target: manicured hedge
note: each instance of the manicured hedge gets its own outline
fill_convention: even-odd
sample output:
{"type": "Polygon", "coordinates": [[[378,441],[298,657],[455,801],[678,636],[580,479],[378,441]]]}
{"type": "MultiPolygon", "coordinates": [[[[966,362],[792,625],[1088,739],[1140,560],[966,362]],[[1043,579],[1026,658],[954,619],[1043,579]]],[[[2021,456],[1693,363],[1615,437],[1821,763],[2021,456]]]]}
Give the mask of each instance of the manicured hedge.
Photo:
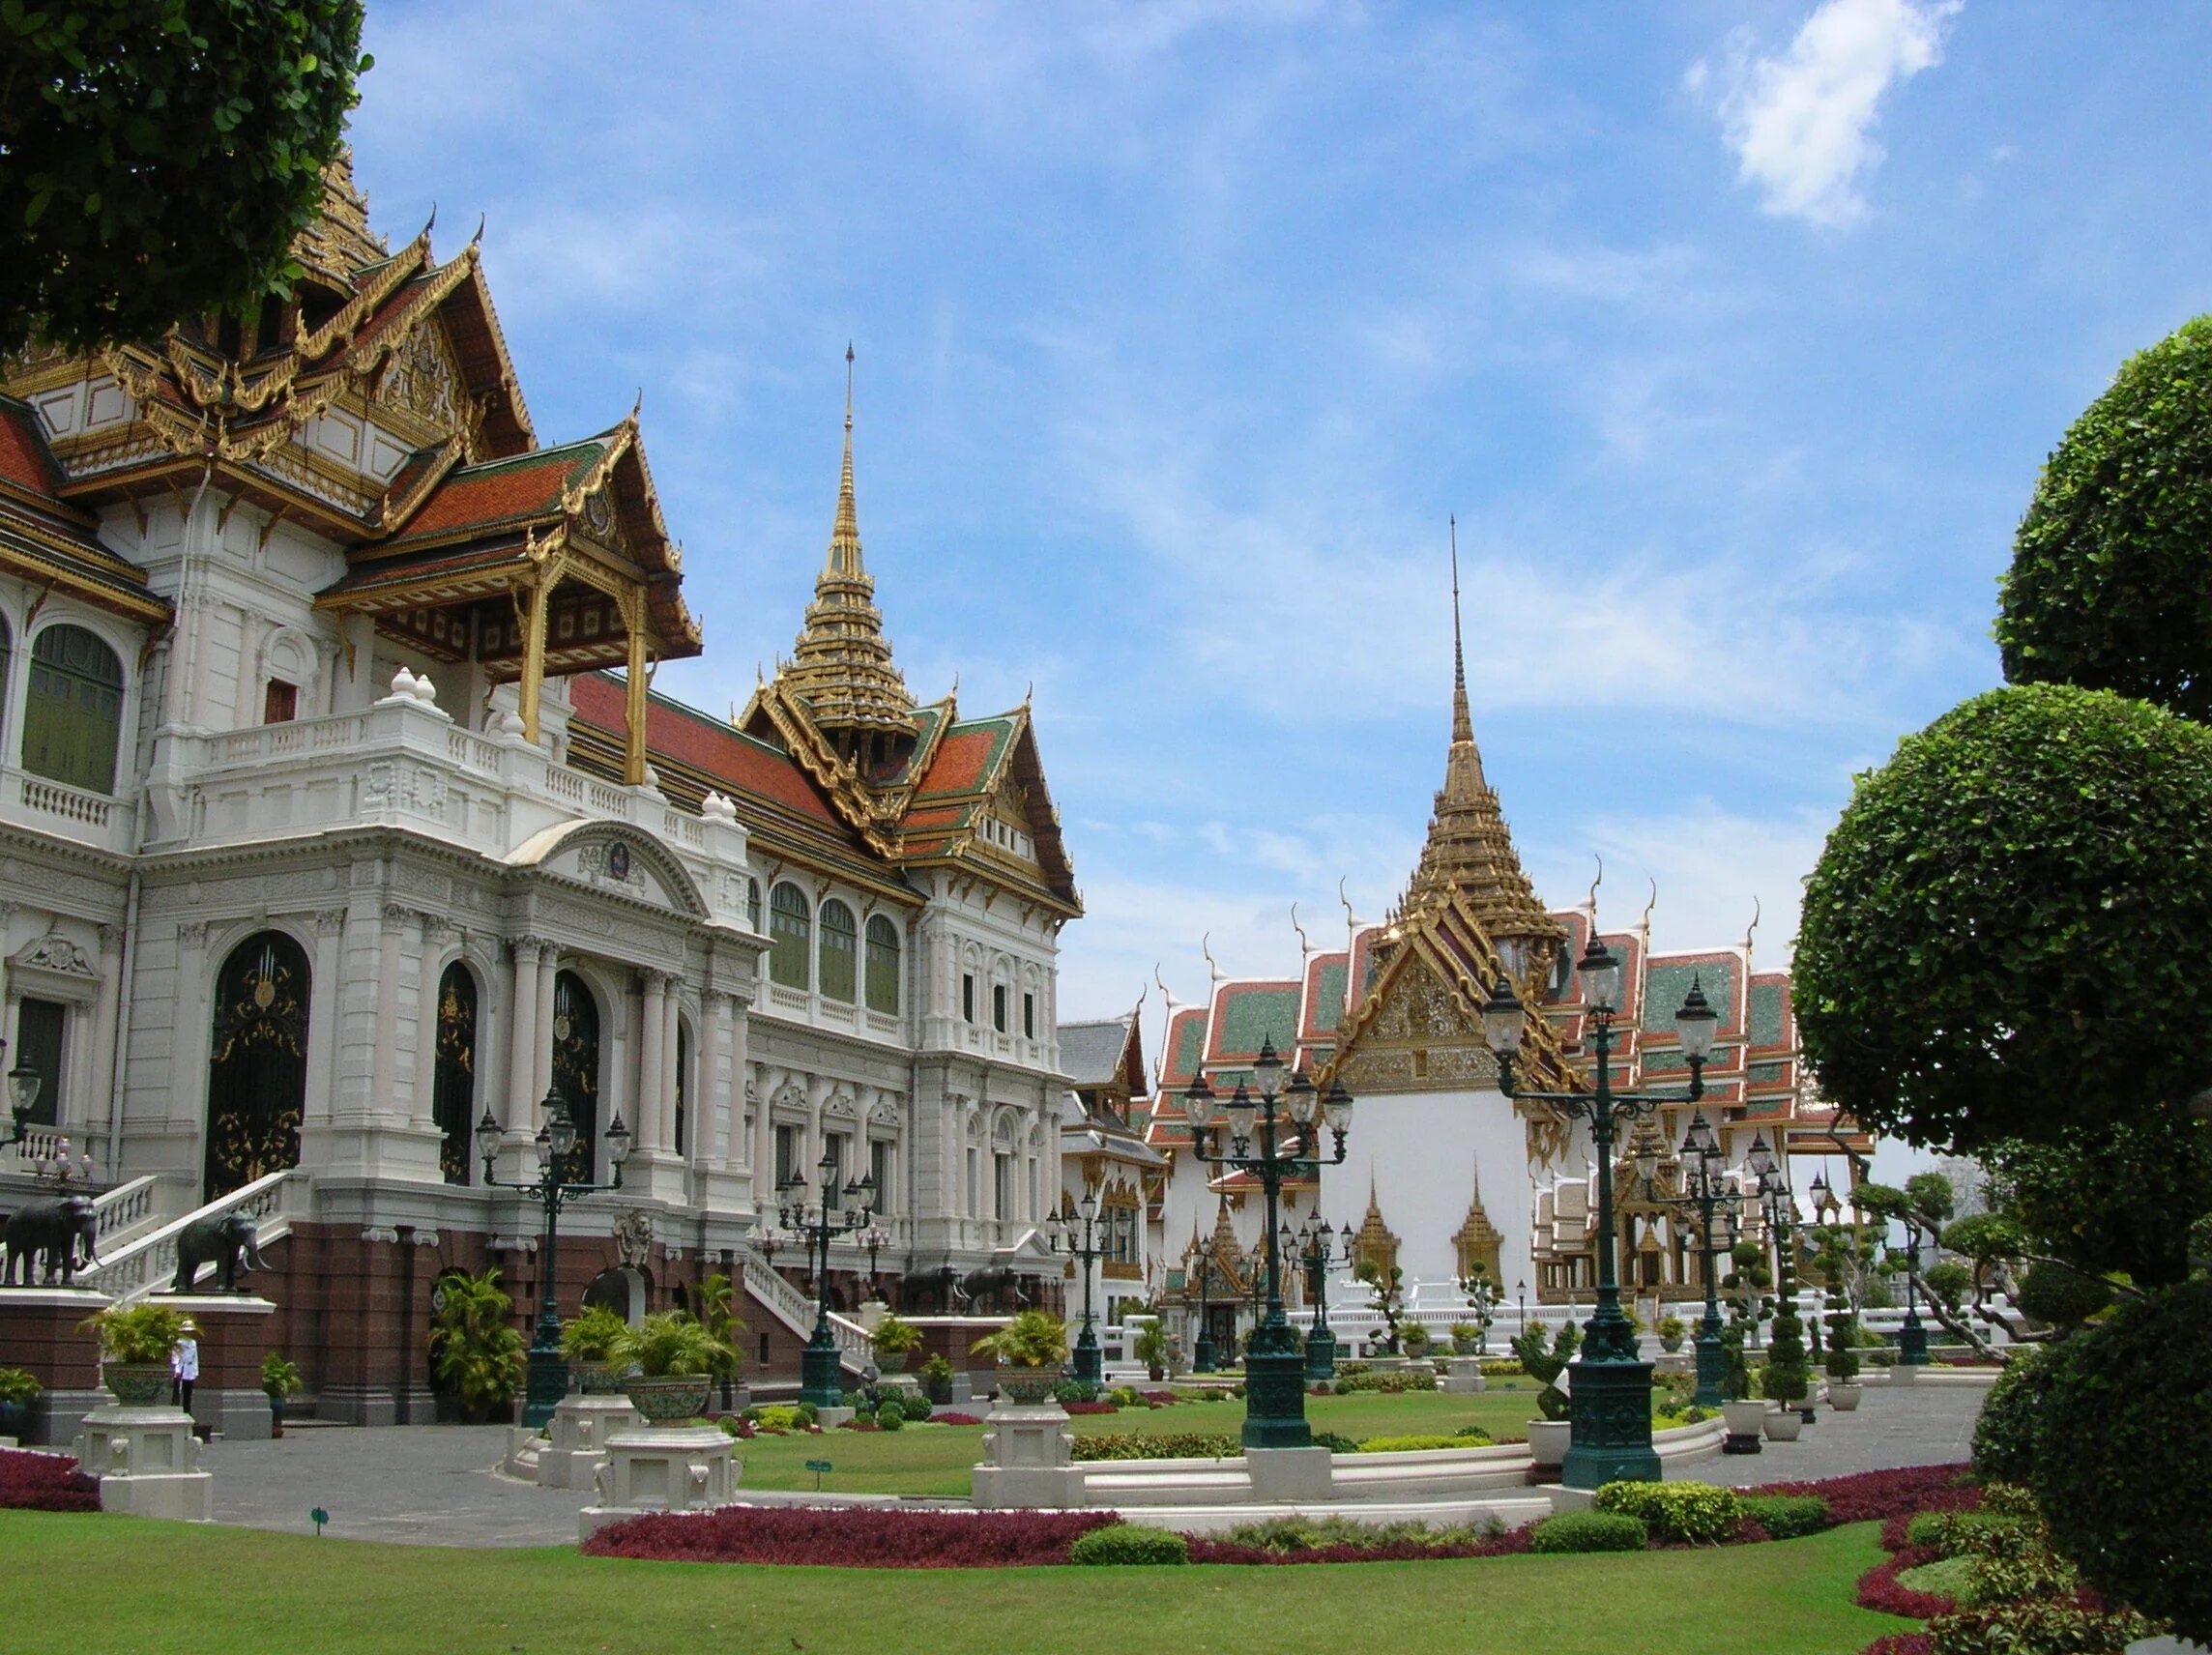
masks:
{"type": "Polygon", "coordinates": [[[2027,1347],[2010,1360],[1990,1391],[1973,1429],[1972,1447],[1974,1471],[1984,1479],[2025,1484],[2033,1481],[2036,1446],[2042,1408],[2050,1392],[2053,1370],[2051,1347],[2027,1347]]]}
{"type": "Polygon", "coordinates": [[[1671,1483],[1623,1481],[1607,1484],[1597,1491],[1592,1503],[1595,1511],[1638,1518],[1656,1538],[1687,1544],[1718,1544],[1734,1536],[1743,1514],[1740,1499],[1735,1491],[1692,1481],[1671,1483]]]}
{"type": "Polygon", "coordinates": [[[0,1508],[45,1511],[99,1511],[98,1483],[78,1471],[76,1460],[64,1456],[0,1449],[0,1508]]]}
{"type": "Polygon", "coordinates": [[[1741,1515],[1746,1521],[1756,1523],[1770,1540],[1796,1538],[1832,1527],[1834,1522],[1827,1501],[1816,1495],[1750,1495],[1739,1496],[1741,1515]]]}
{"type": "Polygon", "coordinates": [[[587,1555],[656,1560],[888,1568],[1013,1567],[1067,1563],[1071,1546],[1080,1536],[1120,1522],[1112,1512],[943,1513],[851,1507],[831,1509],[730,1506],[710,1513],[649,1515],[600,1529],[581,1548],[587,1555]]]}
{"type": "Polygon", "coordinates": [[[1118,1524],[1083,1534],[1070,1548],[1068,1561],[1076,1565],[1179,1565],[1189,1562],[1188,1542],[1179,1533],[1118,1524]]]}
{"type": "Polygon", "coordinates": [[[1133,1433],[1099,1433],[1073,1437],[1073,1460],[1083,1462],[1162,1459],[1215,1459],[1240,1456],[1244,1451],[1239,1438],[1223,1434],[1182,1433],[1145,1434],[1133,1433]]]}
{"type": "Polygon", "coordinates": [[[1534,1524],[1529,1549],[1538,1553],[1630,1552],[1646,1550],[1649,1534],[1643,1520],[1623,1514],[1594,1511],[1560,1513],[1534,1524]]]}

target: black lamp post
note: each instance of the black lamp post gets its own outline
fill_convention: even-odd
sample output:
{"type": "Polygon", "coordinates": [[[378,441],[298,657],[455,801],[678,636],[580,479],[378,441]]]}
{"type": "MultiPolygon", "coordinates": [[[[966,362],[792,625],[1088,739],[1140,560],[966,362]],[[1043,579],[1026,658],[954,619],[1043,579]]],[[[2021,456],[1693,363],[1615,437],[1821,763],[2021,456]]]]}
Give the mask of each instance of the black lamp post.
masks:
{"type": "MultiPolygon", "coordinates": [[[[1311,1215],[1301,1233],[1302,1241],[1301,1258],[1306,1273],[1307,1292],[1313,1303],[1313,1319],[1305,1340],[1305,1379],[1308,1385],[1334,1381],[1335,1337],[1327,1321],[1325,1292],[1328,1267],[1338,1255],[1332,1246],[1337,1234],[1317,1215],[1311,1215]]],[[[1343,1256],[1349,1256],[1352,1238],[1351,1227],[1345,1226],[1343,1256]]]]}
{"type": "Polygon", "coordinates": [[[1526,1334],[1528,1330],[1527,1314],[1526,1310],[1527,1289],[1526,1279],[1518,1279],[1516,1285],[1517,1310],[1517,1334],[1526,1334]]]}
{"type": "Polygon", "coordinates": [[[819,1408],[843,1406],[840,1355],[829,1322],[830,1241],[869,1224],[875,1193],[872,1176],[836,1184],[836,1157],[826,1153],[817,1165],[823,1187],[819,1203],[809,1208],[805,1179],[796,1172],[777,1188],[782,1226],[805,1241],[816,1285],[817,1320],[802,1355],[800,1400],[819,1408]],[[843,1202],[858,1197],[859,1206],[847,1207],[843,1202]]]}
{"type": "Polygon", "coordinates": [[[493,1176],[495,1157],[505,1131],[487,1107],[475,1131],[486,1187],[514,1189],[545,1209],[540,1305],[534,1340],[529,1350],[523,1425],[533,1428],[546,1424],[568,1388],[568,1371],[560,1350],[561,1322],[557,1305],[558,1217],[563,1206],[580,1197],[621,1188],[623,1167],[631,1147],[630,1135],[618,1113],[603,1136],[607,1159],[614,1172],[609,1183],[564,1180],[560,1171],[576,1146],[577,1132],[558,1089],[549,1091],[541,1107],[546,1119],[533,1140],[539,1176],[530,1183],[503,1181],[493,1176]]]}
{"type": "Polygon", "coordinates": [[[1093,1268],[1105,1250],[1100,1242],[1097,1216],[1098,1205],[1095,1193],[1087,1187],[1072,1224],[1056,1210],[1048,1219],[1048,1232],[1055,1252],[1064,1239],[1081,1274],[1083,1290],[1082,1325],[1071,1354],[1071,1376],[1078,1383],[1100,1384],[1103,1377],[1103,1352],[1095,1334],[1092,1280],[1093,1268]]]}
{"type": "Polygon", "coordinates": [[[871,1298],[881,1298],[881,1291],[878,1270],[878,1259],[880,1252],[891,1244],[892,1235],[881,1227],[871,1226],[859,1237],[868,1256],[868,1289],[871,1298]]]}
{"type": "MultiPolygon", "coordinates": [[[[1687,1095],[1615,1092],[1611,1073],[1611,1056],[1620,1000],[1621,963],[1593,933],[1578,965],[1592,1024],[1596,1089],[1591,1092],[1530,1093],[1516,1089],[1512,1073],[1525,1030],[1526,1015],[1503,971],[1484,1012],[1486,1040],[1498,1061],[1500,1091],[1507,1097],[1548,1102],[1590,1124],[1598,1167],[1597,1304],[1576,1361],[1571,1393],[1572,1439],[1561,1469],[1564,1486],[1593,1490],[1615,1480],[1658,1481],[1661,1469],[1650,1434],[1650,1364],[1641,1359],[1635,1333],[1620,1306],[1615,1264],[1613,1149],[1616,1118],[1633,1120],[1666,1104],[1694,1102],[1703,1095],[1703,1069],[1716,1031],[1717,1017],[1696,980],[1675,1017],[1675,1031],[1692,1072],[1687,1095]]],[[[1656,1154],[1649,1155],[1637,1169],[1646,1180],[1656,1171],[1656,1154]]]]}
{"type": "Polygon", "coordinates": [[[1702,1111],[1697,1111],[1686,1132],[1680,1151],[1685,1164],[1685,1191],[1675,1207],[1686,1216],[1693,1212],[1698,1220],[1704,1292],[1704,1313],[1694,1340],[1697,1377],[1696,1407],[1718,1408],[1726,1399],[1727,1362],[1717,1293],[1718,1275],[1714,1235],[1717,1223],[1732,1219],[1741,1206],[1741,1193],[1726,1186],[1722,1148],[1702,1111]]]}
{"type": "MultiPolygon", "coordinates": [[[[0,1148],[24,1142],[27,1138],[31,1113],[36,1105],[43,1082],[42,1075],[19,1059],[6,1075],[8,1105],[12,1124],[10,1137],[0,1141],[0,1148]]],[[[5,1056],[7,1042],[0,1038],[0,1058],[5,1056]]]]}
{"type": "Polygon", "coordinates": [[[1279,1199],[1285,1180],[1344,1162],[1353,1098],[1338,1082],[1324,1098],[1301,1069],[1292,1074],[1287,1089],[1282,1087],[1283,1062],[1267,1037],[1254,1062],[1254,1089],[1239,1085],[1226,1103],[1231,1143],[1227,1154],[1214,1150],[1211,1119],[1216,1098],[1201,1073],[1183,1096],[1196,1154],[1202,1163],[1225,1165],[1259,1176],[1266,1197],[1263,1234],[1266,1285],[1266,1310],[1249,1344],[1245,1365],[1247,1411],[1241,1437],[1246,1449],[1311,1446],[1311,1432],[1304,1413],[1304,1359],[1297,1336],[1285,1318],[1282,1299],[1279,1199]],[[1319,1127],[1324,1118],[1334,1139],[1333,1158],[1317,1153],[1319,1127]]]}
{"type": "MultiPolygon", "coordinates": [[[[1795,1247],[1793,1233],[1795,1206],[1785,1165],[1766,1148],[1762,1138],[1756,1138],[1745,1165],[1759,1176],[1768,1225],[1776,1245],[1777,1334],[1779,1338],[1783,1317],[1800,1321],[1796,1302],[1795,1247]]],[[[1802,1423],[1813,1423],[1816,1416],[1809,1400],[1801,1399],[1797,1409],[1802,1423]]]]}
{"type": "Polygon", "coordinates": [[[1210,1334],[1209,1291],[1212,1261],[1210,1242],[1203,1245],[1197,1259],[1199,1304],[1198,1334],[1193,1346],[1193,1372],[1200,1374],[1213,1373],[1216,1368],[1216,1350],[1210,1334]]]}
{"type": "Polygon", "coordinates": [[[1900,1330],[1898,1363],[1903,1366],[1924,1366],[1930,1363],[1928,1333],[1917,1310],[1917,1288],[1920,1264],[1920,1236],[1917,1222],[1909,1215],[1904,1220],[1906,1232],[1907,1312],[1900,1330]]]}

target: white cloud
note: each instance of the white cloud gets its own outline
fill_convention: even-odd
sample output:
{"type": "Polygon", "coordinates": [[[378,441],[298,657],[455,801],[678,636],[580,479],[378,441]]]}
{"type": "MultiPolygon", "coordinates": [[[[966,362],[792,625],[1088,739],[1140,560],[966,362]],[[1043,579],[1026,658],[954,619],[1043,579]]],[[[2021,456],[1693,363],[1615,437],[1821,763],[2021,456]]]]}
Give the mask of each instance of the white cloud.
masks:
{"type": "Polygon", "coordinates": [[[1850,223],[1867,211],[1858,184],[1884,157],[1872,132],[1881,100],[1894,85],[1940,63],[1945,34],[1965,0],[1826,0],[1807,19],[1784,54],[1755,59],[1743,35],[1732,36],[1720,71],[1701,60],[1684,76],[1685,89],[1698,98],[1720,85],[1719,109],[1727,143],[1737,157],[1741,178],[1760,187],[1765,211],[1829,226],[1850,223]]]}

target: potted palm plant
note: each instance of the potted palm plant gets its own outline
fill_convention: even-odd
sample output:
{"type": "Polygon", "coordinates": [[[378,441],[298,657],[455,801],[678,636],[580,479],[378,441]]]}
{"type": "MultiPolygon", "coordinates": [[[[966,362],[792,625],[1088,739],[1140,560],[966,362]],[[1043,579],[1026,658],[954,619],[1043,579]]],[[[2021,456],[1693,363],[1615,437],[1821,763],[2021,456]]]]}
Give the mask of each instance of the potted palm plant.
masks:
{"type": "Polygon", "coordinates": [[[696,1416],[703,1412],[717,1363],[734,1352],[687,1312],[670,1311],[648,1315],[638,1327],[626,1327],[616,1357],[638,1371],[623,1386],[631,1404],[649,1424],[660,1425],[696,1416]]]}
{"type": "Polygon", "coordinates": [[[923,1347],[924,1335],[918,1326],[893,1314],[887,1314],[877,1324],[872,1333],[874,1355],[879,1369],[886,1374],[902,1372],[912,1354],[923,1347]]]}
{"type": "Polygon", "coordinates": [[[712,1374],[720,1390],[721,1407],[725,1412],[733,1411],[737,1401],[735,1393],[743,1359],[735,1336],[746,1331],[746,1323],[735,1315],[736,1287],[729,1275],[716,1272],[704,1277],[699,1289],[700,1320],[711,1335],[725,1346],[729,1353],[727,1359],[717,1359],[712,1374]]]}
{"type": "Polygon", "coordinates": [[[185,1334],[185,1315],[167,1306],[143,1302],[130,1306],[110,1305],[89,1317],[79,1326],[98,1333],[102,1354],[102,1380],[121,1405],[136,1407],[157,1406],[168,1390],[171,1379],[170,1353],[185,1334]]]}
{"type": "Polygon", "coordinates": [[[1008,1370],[1000,1379],[1000,1388],[1008,1401],[1023,1404],[1039,1404],[1052,1399],[1060,1369],[1067,1357],[1066,1326],[1062,1321],[1041,1310],[1021,1311],[1003,1327],[974,1342],[971,1353],[991,1355],[1008,1370]]]}
{"type": "Polygon", "coordinates": [[[563,1324],[560,1347],[564,1359],[577,1378],[579,1390],[586,1395],[620,1395],[627,1367],[617,1354],[630,1329],[626,1319],[604,1305],[588,1305],[563,1324]]]}
{"type": "Polygon", "coordinates": [[[269,1402],[272,1417],[272,1437],[281,1438],[284,1434],[284,1407],[286,1399],[300,1391],[304,1382],[300,1369],[276,1351],[265,1353],[261,1368],[260,1384],[269,1402]]]}
{"type": "Polygon", "coordinates": [[[944,1405],[951,1402],[953,1370],[947,1358],[942,1353],[933,1353],[922,1365],[917,1374],[925,1396],[933,1405],[944,1405]]]}
{"type": "Polygon", "coordinates": [[[428,1347],[433,1376],[464,1419],[484,1424],[506,1414],[522,1386],[525,1369],[523,1337],[510,1323],[512,1300],[500,1287],[500,1271],[491,1269],[477,1277],[458,1270],[441,1279],[435,1292],[428,1347]]]}
{"type": "Polygon", "coordinates": [[[1150,1381],[1157,1383],[1164,1379],[1169,1350],[1168,1336],[1160,1321],[1155,1319],[1141,1329],[1133,1342],[1133,1353],[1137,1360],[1145,1364],[1150,1381]]]}
{"type": "Polygon", "coordinates": [[[27,1424],[30,1405],[44,1389],[36,1378],[25,1370],[15,1368],[0,1368],[0,1435],[21,1438],[27,1424]]]}

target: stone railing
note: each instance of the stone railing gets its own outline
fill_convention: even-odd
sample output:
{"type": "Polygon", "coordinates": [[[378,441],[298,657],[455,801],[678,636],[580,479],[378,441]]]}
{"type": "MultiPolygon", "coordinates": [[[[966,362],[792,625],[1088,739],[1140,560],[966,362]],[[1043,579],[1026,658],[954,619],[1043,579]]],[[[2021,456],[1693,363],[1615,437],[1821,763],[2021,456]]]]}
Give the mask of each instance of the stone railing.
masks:
{"type": "Polygon", "coordinates": [[[122,1241],[159,1217],[160,1179],[150,1176],[141,1176],[107,1191],[95,1199],[98,1242],[103,1247],[112,1239],[122,1241]]]}
{"type": "Polygon", "coordinates": [[[129,1241],[113,1255],[76,1276],[78,1285],[105,1293],[121,1304],[137,1300],[166,1286],[177,1269],[177,1238],[184,1229],[198,1218],[235,1211],[244,1212],[257,1221],[257,1243],[265,1247],[288,1234],[293,1219],[306,1217],[311,1189],[307,1176],[296,1168],[270,1174],[129,1241]]]}
{"type": "MultiPolygon", "coordinates": [[[[780,1275],[758,1252],[747,1247],[742,1254],[744,1286],[756,1300],[768,1306],[789,1329],[804,1338],[810,1338],[816,1321],[816,1301],[780,1275]]],[[[872,1336],[859,1323],[832,1311],[829,1317],[830,1328],[839,1350],[842,1365],[859,1373],[873,1356],[872,1336]]]]}
{"type": "Polygon", "coordinates": [[[123,801],[29,773],[14,767],[0,767],[0,819],[115,852],[131,851],[136,813],[123,801]]]}

